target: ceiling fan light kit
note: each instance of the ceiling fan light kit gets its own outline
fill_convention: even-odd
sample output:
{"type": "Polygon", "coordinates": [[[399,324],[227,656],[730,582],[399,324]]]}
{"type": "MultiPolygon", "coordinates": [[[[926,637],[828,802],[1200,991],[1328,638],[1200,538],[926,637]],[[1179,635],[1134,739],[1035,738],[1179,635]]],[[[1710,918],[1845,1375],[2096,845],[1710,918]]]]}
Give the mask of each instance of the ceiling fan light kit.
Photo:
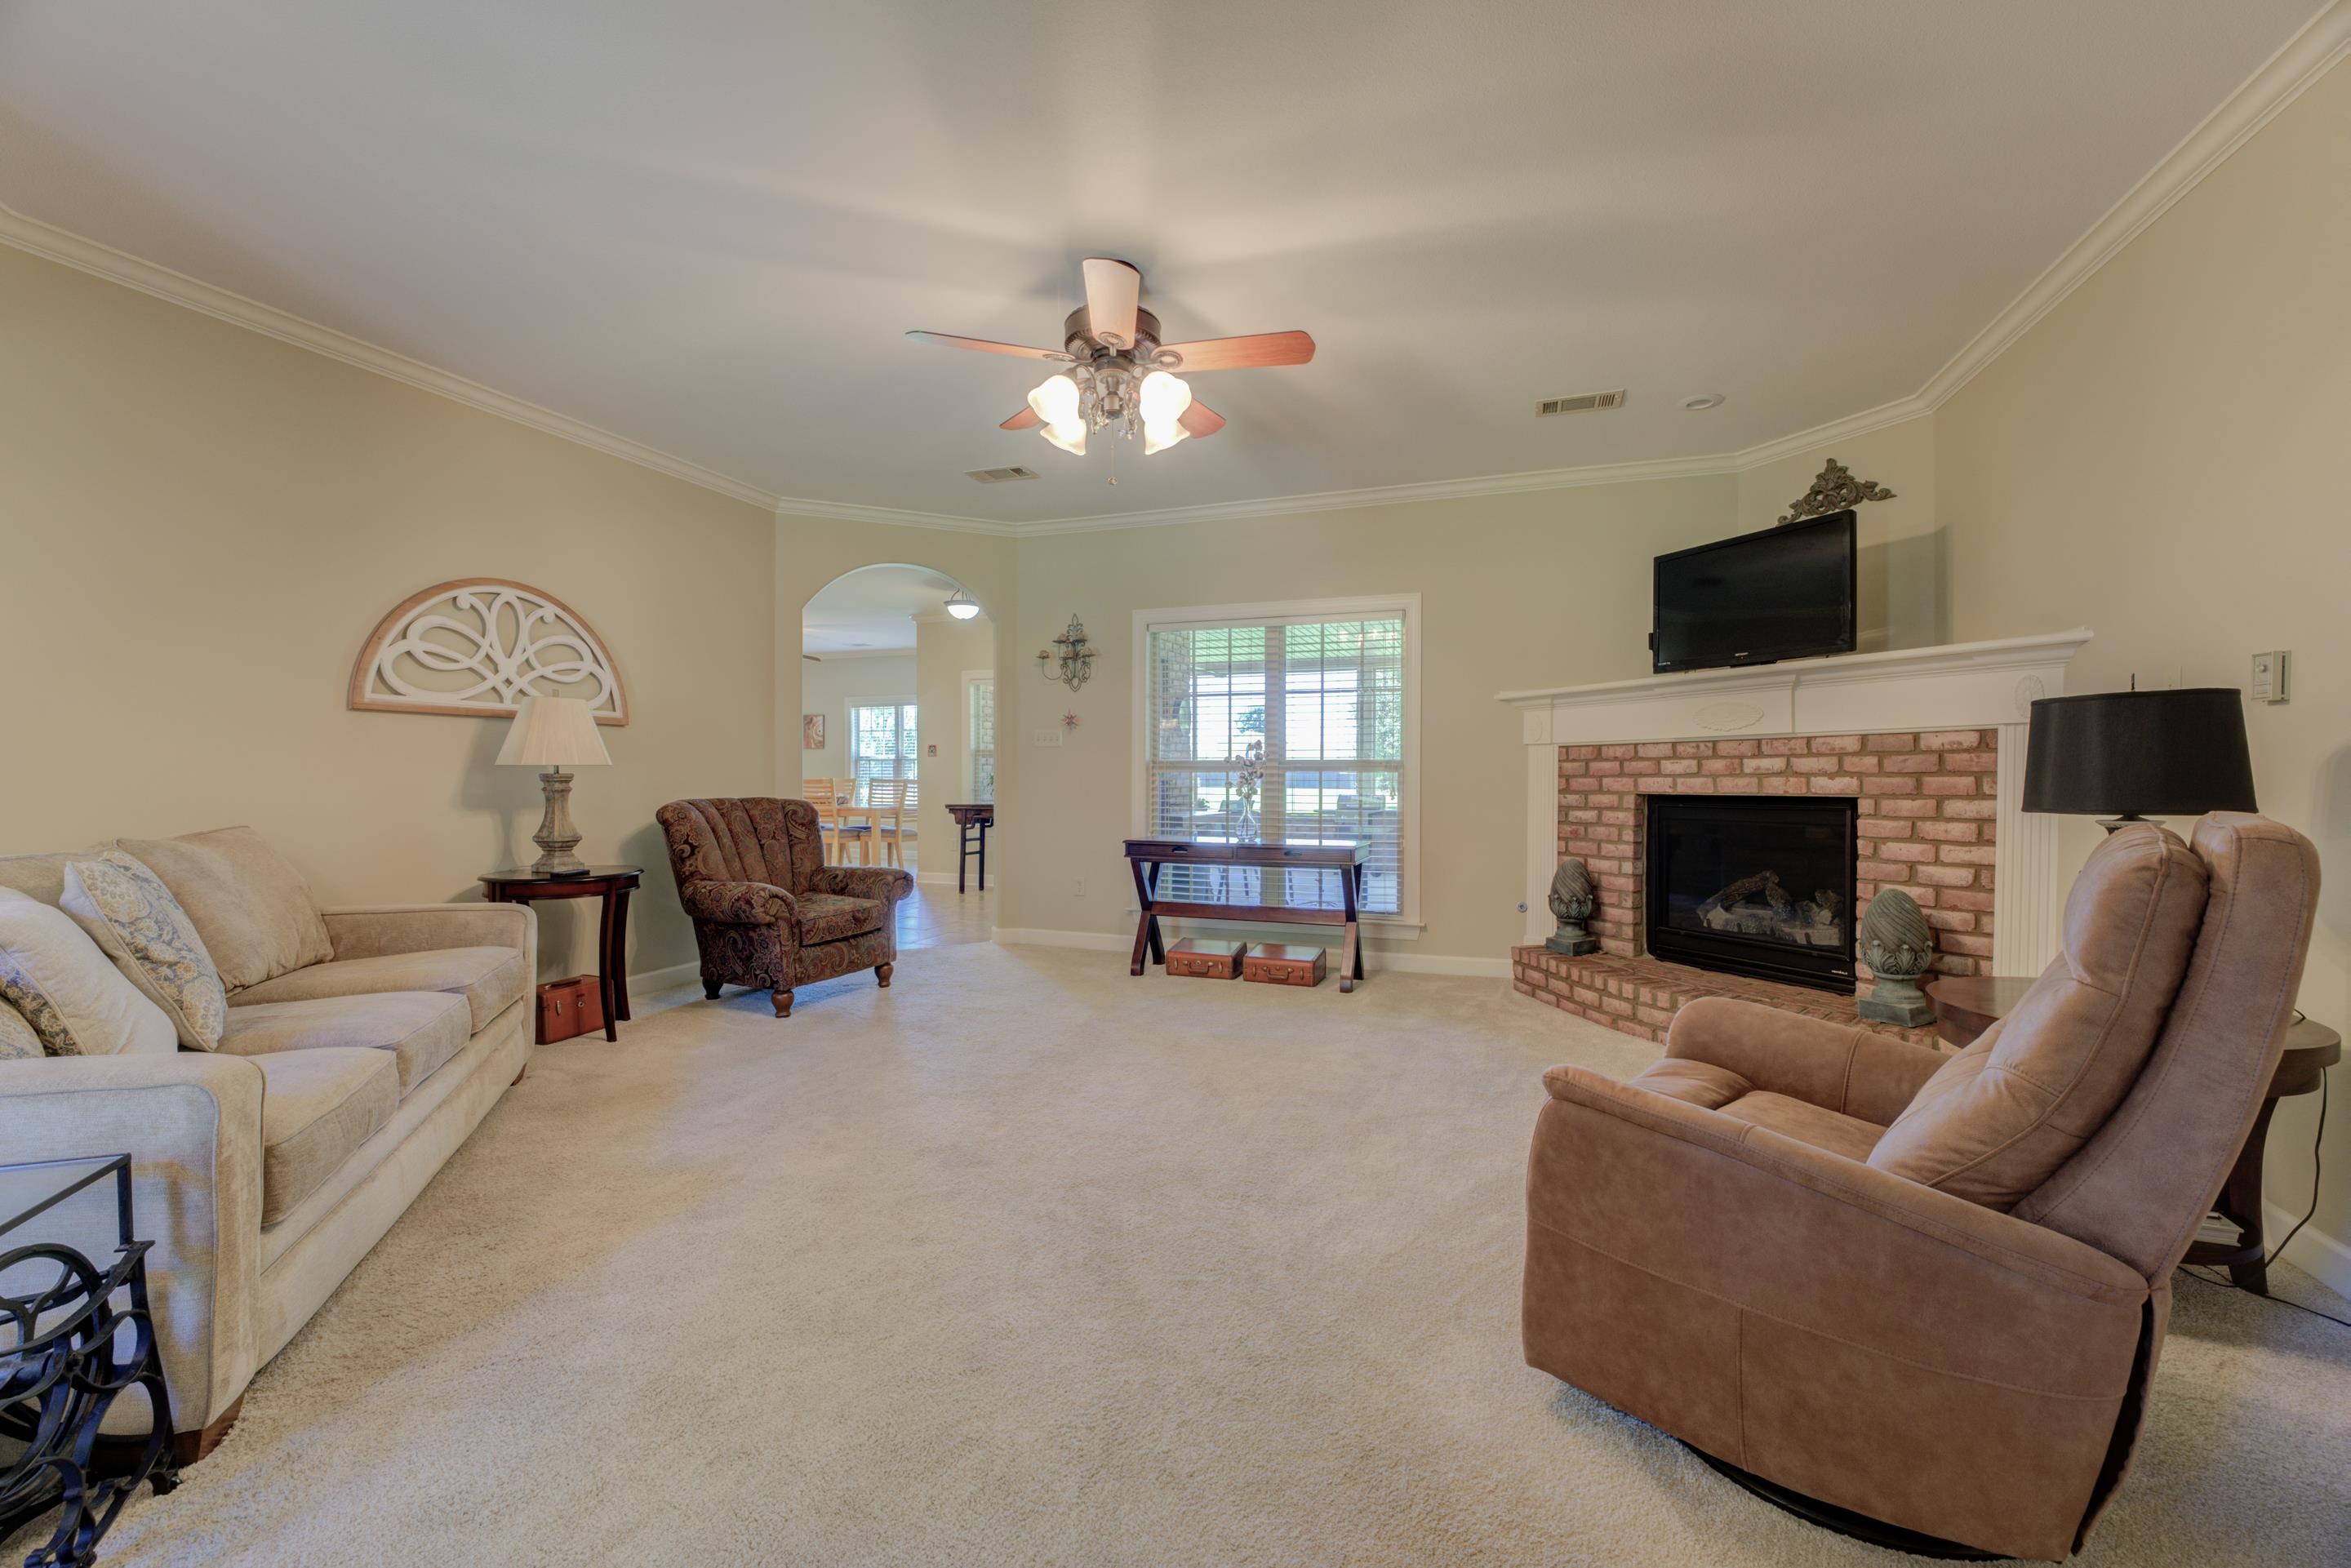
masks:
{"type": "Polygon", "coordinates": [[[1222,429],[1225,419],[1194,399],[1189,384],[1172,372],[1182,368],[1194,371],[1303,364],[1314,356],[1314,341],[1302,330],[1170,344],[1161,342],[1158,318],[1139,307],[1141,272],[1126,262],[1095,256],[1081,264],[1087,302],[1067,318],[1063,350],[1050,350],[922,331],[908,333],[913,338],[979,351],[1038,359],[1066,365],[1030,392],[1027,408],[1000,423],[1008,431],[1035,429],[1050,444],[1082,457],[1089,434],[1109,430],[1130,440],[1141,435],[1146,456],[1222,429]]]}

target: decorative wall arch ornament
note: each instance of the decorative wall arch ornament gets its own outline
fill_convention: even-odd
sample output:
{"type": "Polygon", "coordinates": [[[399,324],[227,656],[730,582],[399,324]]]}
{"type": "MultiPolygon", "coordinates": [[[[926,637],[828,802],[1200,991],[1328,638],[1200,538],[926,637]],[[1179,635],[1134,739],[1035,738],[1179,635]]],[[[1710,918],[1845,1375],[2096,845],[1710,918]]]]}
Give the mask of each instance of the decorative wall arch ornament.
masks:
{"type": "Polygon", "coordinates": [[[625,694],[617,663],[585,619],[552,595],[518,581],[482,578],[446,581],[412,595],[385,616],[370,636],[352,672],[349,700],[352,708],[481,717],[511,716],[527,695],[574,695],[587,701],[598,723],[617,726],[628,722],[625,694]]]}

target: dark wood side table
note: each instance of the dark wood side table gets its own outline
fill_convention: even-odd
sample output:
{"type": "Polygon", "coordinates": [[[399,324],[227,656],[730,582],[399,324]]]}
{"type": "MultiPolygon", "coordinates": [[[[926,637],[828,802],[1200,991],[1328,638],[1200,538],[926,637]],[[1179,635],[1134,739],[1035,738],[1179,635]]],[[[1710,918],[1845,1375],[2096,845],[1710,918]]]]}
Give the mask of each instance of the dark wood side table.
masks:
{"type": "Polygon", "coordinates": [[[617,1022],[630,1019],[625,956],[627,913],[631,895],[641,883],[643,868],[633,866],[590,866],[574,873],[541,873],[527,869],[509,869],[481,877],[488,901],[529,904],[539,900],[597,897],[602,902],[598,940],[599,988],[603,1006],[607,1040],[617,1040],[617,1022]]]}
{"type": "Polygon", "coordinates": [[[944,808],[959,829],[958,894],[965,892],[967,866],[976,851],[978,864],[977,880],[981,892],[986,890],[987,833],[995,822],[995,807],[992,802],[949,803],[944,808]]]}
{"type": "MultiPolygon", "coordinates": [[[[2304,1018],[2292,1024],[2260,1110],[2217,1198],[2213,1216],[2238,1233],[2235,1239],[2198,1239],[2189,1245],[2182,1262],[2227,1268],[2239,1288],[2266,1295],[2266,1244],[2262,1218],[2262,1179],[2266,1136],[2278,1100],[2317,1091],[2324,1071],[2341,1059],[2341,1037],[2336,1030],[2304,1018]]],[[[2032,981],[2009,976],[1940,979],[1925,988],[1936,1010],[1938,1033],[1963,1048],[2013,1006],[2032,981]]]]}
{"type": "Polygon", "coordinates": [[[1199,842],[1176,840],[1124,840],[1138,898],[1139,916],[1129,973],[1144,975],[1146,953],[1153,963],[1166,962],[1158,919],[1164,915],[1178,918],[1338,925],[1343,928],[1339,989],[1348,993],[1364,976],[1359,936],[1359,907],[1370,851],[1363,844],[1290,846],[1277,844],[1199,842]],[[1167,865],[1186,863],[1262,870],[1270,874],[1300,870],[1337,872],[1343,903],[1340,908],[1159,900],[1157,891],[1161,870],[1167,865]]]}

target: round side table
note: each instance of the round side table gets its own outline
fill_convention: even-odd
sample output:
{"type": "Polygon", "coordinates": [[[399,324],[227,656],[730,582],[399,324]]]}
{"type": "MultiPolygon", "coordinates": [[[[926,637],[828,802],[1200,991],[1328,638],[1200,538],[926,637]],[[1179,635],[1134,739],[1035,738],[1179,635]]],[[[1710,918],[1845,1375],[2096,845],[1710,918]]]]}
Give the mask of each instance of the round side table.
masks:
{"type": "Polygon", "coordinates": [[[489,901],[529,904],[539,900],[597,897],[602,901],[598,942],[599,988],[603,1006],[607,1040],[617,1041],[617,1022],[630,1019],[625,953],[627,913],[630,897],[642,882],[643,868],[634,866],[589,866],[579,872],[543,873],[527,869],[509,869],[480,877],[489,901]]]}
{"type": "MultiPolygon", "coordinates": [[[[2216,1200],[2214,1217],[2237,1231],[2236,1239],[2197,1239],[2189,1245],[2182,1262],[2227,1268],[2234,1283],[2249,1291],[2266,1295],[2266,1270],[2262,1197],[2265,1140],[2278,1100],[2317,1091],[2325,1070],[2341,1060],[2341,1037],[2335,1030],[2304,1018],[2291,1025],[2261,1108],[2216,1200]]],[[[1926,987],[1941,1038],[1963,1049],[2016,1004],[2033,982],[2030,977],[1978,977],[1938,979],[1926,987]]]]}

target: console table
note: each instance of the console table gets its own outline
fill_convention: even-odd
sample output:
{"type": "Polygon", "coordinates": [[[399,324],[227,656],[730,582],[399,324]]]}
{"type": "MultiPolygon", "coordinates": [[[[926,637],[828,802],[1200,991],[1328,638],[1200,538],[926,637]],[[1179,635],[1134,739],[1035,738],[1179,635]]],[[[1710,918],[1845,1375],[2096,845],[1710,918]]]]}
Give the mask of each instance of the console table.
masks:
{"type": "Polygon", "coordinates": [[[974,854],[974,837],[976,833],[978,867],[977,881],[981,891],[986,891],[986,858],[987,831],[996,820],[994,802],[948,803],[944,809],[959,828],[959,847],[957,886],[959,894],[966,890],[966,872],[967,863],[974,854]]]}
{"type": "Polygon", "coordinates": [[[1138,896],[1139,919],[1131,958],[1130,975],[1144,975],[1146,960],[1164,965],[1165,955],[1158,921],[1163,915],[1177,918],[1343,926],[1343,944],[1339,969],[1341,992],[1351,991],[1364,974],[1359,937],[1359,906],[1370,848],[1363,844],[1292,846],[1279,844],[1197,842],[1174,840],[1134,839],[1123,841],[1138,896]],[[1279,872],[1300,870],[1338,873],[1343,904],[1338,908],[1218,902],[1162,901],[1156,894],[1160,873],[1165,866],[1187,864],[1279,872]]]}
{"type": "Polygon", "coordinates": [[[481,877],[488,901],[528,904],[538,900],[597,897],[601,903],[598,944],[599,980],[607,1040],[617,1041],[617,1023],[631,1018],[626,977],[625,942],[628,907],[632,893],[641,884],[643,869],[635,866],[588,866],[578,872],[541,873],[526,869],[507,870],[481,877]]]}

